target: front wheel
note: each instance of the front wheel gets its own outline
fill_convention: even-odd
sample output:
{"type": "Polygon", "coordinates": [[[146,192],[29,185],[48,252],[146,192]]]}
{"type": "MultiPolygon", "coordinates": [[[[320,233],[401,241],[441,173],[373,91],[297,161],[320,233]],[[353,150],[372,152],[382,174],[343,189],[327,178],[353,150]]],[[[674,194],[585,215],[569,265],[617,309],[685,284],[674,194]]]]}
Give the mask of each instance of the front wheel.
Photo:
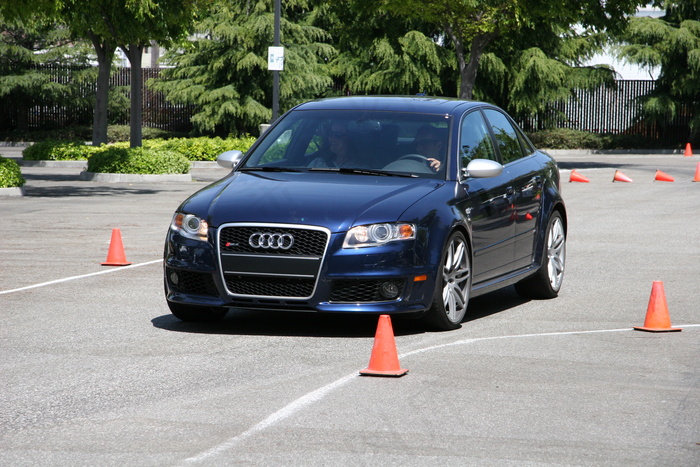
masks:
{"type": "Polygon", "coordinates": [[[459,328],[467,310],[472,281],[471,260],[468,244],[462,232],[456,232],[451,235],[443,252],[441,262],[441,273],[436,281],[436,291],[434,295],[433,303],[426,315],[426,321],[434,328],[440,330],[450,330],[459,328]]]}
{"type": "Polygon", "coordinates": [[[523,298],[545,299],[554,298],[558,295],[564,277],[566,253],[566,235],[562,218],[559,212],[554,211],[549,219],[545,241],[542,265],[535,274],[516,284],[516,290],[523,298]]]}
{"type": "Polygon", "coordinates": [[[223,307],[212,307],[189,305],[168,301],[167,304],[172,314],[180,320],[190,322],[213,322],[218,321],[224,318],[228,311],[228,309],[223,307]]]}

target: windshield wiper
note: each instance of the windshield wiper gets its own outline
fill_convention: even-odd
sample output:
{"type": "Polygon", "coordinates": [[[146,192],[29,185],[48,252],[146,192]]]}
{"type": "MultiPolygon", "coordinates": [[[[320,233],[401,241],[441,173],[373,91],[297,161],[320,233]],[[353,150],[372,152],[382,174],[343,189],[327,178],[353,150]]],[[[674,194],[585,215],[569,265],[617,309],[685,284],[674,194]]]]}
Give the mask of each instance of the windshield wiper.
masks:
{"type": "Polygon", "coordinates": [[[412,178],[418,178],[418,175],[408,173],[392,172],[375,169],[346,168],[324,168],[316,167],[308,169],[311,171],[332,172],[361,175],[384,176],[390,176],[412,178]]]}
{"type": "Polygon", "coordinates": [[[253,171],[276,172],[301,172],[302,170],[298,168],[287,167],[271,166],[261,166],[255,167],[242,167],[237,170],[242,171],[253,171]]]}

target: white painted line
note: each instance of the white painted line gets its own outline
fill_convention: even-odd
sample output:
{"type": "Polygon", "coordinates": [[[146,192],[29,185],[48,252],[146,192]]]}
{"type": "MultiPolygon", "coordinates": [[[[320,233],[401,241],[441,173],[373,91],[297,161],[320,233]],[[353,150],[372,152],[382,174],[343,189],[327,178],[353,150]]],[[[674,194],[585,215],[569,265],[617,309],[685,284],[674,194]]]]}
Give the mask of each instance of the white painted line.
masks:
{"type": "Polygon", "coordinates": [[[116,267],[98,272],[82,275],[69,277],[32,285],[4,291],[0,291],[0,295],[13,293],[56,284],[90,277],[99,275],[106,274],[129,269],[153,264],[162,262],[162,259],[161,259],[148,262],[116,267]]]}
{"type": "MultiPolygon", "coordinates": [[[[201,463],[234,447],[238,443],[255,434],[273,426],[292,416],[304,408],[323,399],[326,395],[353,380],[359,379],[358,372],[354,372],[339,379],[329,384],[304,395],[269,416],[265,419],[245,431],[210,449],[183,460],[183,464],[192,464],[201,463]]],[[[415,350],[399,355],[400,359],[408,356],[457,345],[471,344],[477,342],[507,339],[538,337],[567,336],[585,334],[608,333],[635,331],[632,327],[618,329],[560,332],[488,337],[462,340],[451,343],[437,345],[415,350]]],[[[676,326],[681,328],[694,327],[700,327],[700,323],[676,326]]]]}
{"type": "Polygon", "coordinates": [[[232,448],[238,443],[256,433],[264,430],[290,417],[305,407],[324,398],[331,391],[344,385],[351,380],[357,378],[357,373],[353,373],[311,392],[292,402],[252,427],[238,435],[214,447],[195,456],[185,459],[183,463],[199,463],[228,450],[232,448]]]}

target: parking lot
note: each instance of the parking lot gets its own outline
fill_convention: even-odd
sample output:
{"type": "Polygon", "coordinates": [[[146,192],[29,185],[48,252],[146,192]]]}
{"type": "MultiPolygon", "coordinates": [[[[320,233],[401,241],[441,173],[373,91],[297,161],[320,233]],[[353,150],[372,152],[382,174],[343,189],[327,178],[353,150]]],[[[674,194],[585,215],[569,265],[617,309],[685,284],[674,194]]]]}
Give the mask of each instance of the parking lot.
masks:
{"type": "Polygon", "coordinates": [[[377,318],[310,314],[234,311],[218,324],[186,324],[171,316],[163,296],[162,246],[173,211],[188,195],[226,174],[224,168],[193,169],[193,182],[103,183],[79,180],[80,167],[22,167],[27,183],[25,196],[0,198],[0,375],[0,464],[10,466],[59,465],[281,465],[520,466],[551,465],[700,466],[700,183],[692,182],[700,156],[608,154],[558,153],[569,223],[566,276],[559,298],[545,301],[523,301],[512,288],[473,299],[461,329],[444,333],[425,332],[416,320],[393,319],[400,364],[410,372],[402,378],[359,377],[358,371],[368,366],[377,318]],[[644,323],[653,281],[663,281],[671,320],[682,332],[649,333],[632,330],[644,323]],[[119,228],[130,267],[104,267],[113,228],[119,228]],[[568,183],[571,168],[587,177],[591,183],[568,183]],[[674,177],[674,182],[653,181],[657,168],[674,177]],[[612,182],[615,169],[633,179],[632,183],[612,182]]]}

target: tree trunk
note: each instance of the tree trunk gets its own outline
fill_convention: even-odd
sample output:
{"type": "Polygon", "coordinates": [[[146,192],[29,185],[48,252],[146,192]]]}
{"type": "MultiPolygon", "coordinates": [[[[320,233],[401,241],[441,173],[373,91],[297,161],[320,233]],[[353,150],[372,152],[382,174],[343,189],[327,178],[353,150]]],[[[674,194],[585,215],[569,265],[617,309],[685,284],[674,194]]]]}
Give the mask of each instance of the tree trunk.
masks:
{"type": "Polygon", "coordinates": [[[464,39],[461,35],[456,34],[450,26],[446,25],[445,29],[450,36],[455,46],[455,51],[457,59],[460,76],[460,81],[459,98],[464,99],[472,99],[474,86],[481,57],[486,46],[497,37],[497,33],[480,34],[472,39],[469,54],[469,60],[467,61],[465,56],[464,39]]]}
{"type": "Polygon", "coordinates": [[[131,79],[130,88],[130,148],[142,147],[142,114],[143,94],[142,96],[143,86],[142,65],[141,63],[143,51],[143,46],[134,44],[131,44],[127,47],[122,47],[128,58],[130,63],[130,75],[131,79]]]}
{"type": "Polygon", "coordinates": [[[95,35],[91,37],[98,61],[98,76],[96,86],[96,94],[93,113],[93,122],[92,145],[97,146],[107,143],[108,113],[109,81],[114,52],[116,48],[110,44],[101,42],[95,35]]]}

